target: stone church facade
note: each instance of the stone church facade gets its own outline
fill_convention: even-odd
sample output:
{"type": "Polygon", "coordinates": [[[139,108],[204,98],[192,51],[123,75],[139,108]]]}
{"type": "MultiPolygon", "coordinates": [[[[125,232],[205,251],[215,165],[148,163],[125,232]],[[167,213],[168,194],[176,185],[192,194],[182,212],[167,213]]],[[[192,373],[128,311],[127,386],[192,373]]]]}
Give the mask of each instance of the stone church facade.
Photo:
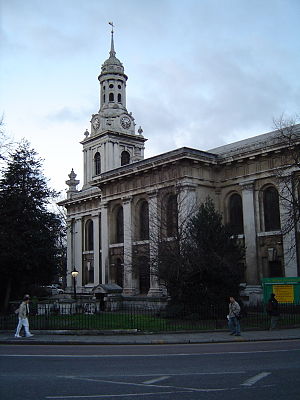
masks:
{"type": "MultiPolygon", "coordinates": [[[[83,187],[78,191],[79,182],[73,169],[69,175],[67,198],[59,204],[67,209],[68,239],[68,287],[72,287],[71,271],[75,268],[79,273],[77,279],[77,292],[89,293],[100,284],[116,284],[121,287],[123,296],[158,298],[165,294],[151,263],[156,254],[157,244],[154,239],[163,229],[166,240],[172,240],[174,209],[178,214],[178,225],[186,220],[196,207],[209,196],[223,215],[225,223],[231,223],[246,249],[245,258],[246,266],[244,292],[245,296],[259,296],[261,279],[265,277],[284,276],[298,276],[297,253],[287,251],[297,244],[296,226],[284,236],[281,228],[287,213],[278,195],[282,190],[276,174],[287,162],[287,144],[277,131],[265,134],[207,151],[183,147],[144,160],[145,139],[141,126],[137,131],[134,117],[126,110],[126,86],[127,78],[122,64],[116,57],[112,30],[110,55],[102,66],[98,79],[100,84],[100,110],[92,116],[90,130],[85,132],[82,140],[84,164],[83,187]]],[[[294,168],[290,168],[289,173],[294,175],[299,172],[294,168]]]]}

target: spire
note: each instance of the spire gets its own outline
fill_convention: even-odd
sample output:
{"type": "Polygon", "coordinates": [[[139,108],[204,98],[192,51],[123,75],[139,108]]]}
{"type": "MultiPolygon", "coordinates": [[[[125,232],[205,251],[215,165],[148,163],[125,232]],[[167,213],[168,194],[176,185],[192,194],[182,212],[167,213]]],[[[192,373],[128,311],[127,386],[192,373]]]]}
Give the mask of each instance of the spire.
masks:
{"type": "Polygon", "coordinates": [[[109,26],[110,24],[112,28],[111,33],[111,42],[110,57],[115,57],[116,53],[114,49],[114,40],[113,36],[114,32],[113,28],[114,28],[113,22],[109,22],[109,26]]]}

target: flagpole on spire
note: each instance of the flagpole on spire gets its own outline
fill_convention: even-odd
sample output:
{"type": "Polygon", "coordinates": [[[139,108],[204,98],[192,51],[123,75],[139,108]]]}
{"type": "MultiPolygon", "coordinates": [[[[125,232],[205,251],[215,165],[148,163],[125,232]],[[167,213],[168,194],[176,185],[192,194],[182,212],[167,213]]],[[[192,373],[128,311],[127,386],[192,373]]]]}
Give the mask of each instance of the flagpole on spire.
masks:
{"type": "Polygon", "coordinates": [[[115,57],[116,51],[115,53],[114,46],[114,40],[113,36],[114,32],[114,26],[113,22],[108,22],[109,26],[110,24],[112,28],[111,29],[111,44],[110,57],[115,57]]]}

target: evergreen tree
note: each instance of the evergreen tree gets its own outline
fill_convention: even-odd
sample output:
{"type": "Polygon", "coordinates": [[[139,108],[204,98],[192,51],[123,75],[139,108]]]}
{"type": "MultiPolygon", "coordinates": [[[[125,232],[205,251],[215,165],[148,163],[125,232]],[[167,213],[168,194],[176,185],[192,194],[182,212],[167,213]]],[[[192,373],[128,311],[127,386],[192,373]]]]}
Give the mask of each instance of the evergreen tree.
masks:
{"type": "Polygon", "coordinates": [[[32,149],[27,141],[23,140],[13,154],[9,157],[0,182],[0,269],[2,285],[1,292],[5,293],[4,304],[6,306],[10,297],[15,298],[23,295],[31,285],[49,283],[55,273],[56,262],[58,256],[57,239],[61,233],[62,225],[59,216],[49,210],[49,203],[56,195],[55,191],[48,188],[46,179],[42,171],[42,160],[37,157],[37,153],[32,149]]]}
{"type": "Polygon", "coordinates": [[[160,276],[166,283],[168,291],[173,303],[180,304],[223,304],[229,296],[238,296],[239,285],[243,278],[244,268],[242,263],[244,252],[238,241],[232,234],[228,227],[223,225],[221,213],[217,212],[211,199],[207,199],[199,208],[195,215],[188,221],[185,232],[180,242],[174,242],[174,249],[166,255],[166,247],[159,252],[164,257],[159,261],[160,276]]]}

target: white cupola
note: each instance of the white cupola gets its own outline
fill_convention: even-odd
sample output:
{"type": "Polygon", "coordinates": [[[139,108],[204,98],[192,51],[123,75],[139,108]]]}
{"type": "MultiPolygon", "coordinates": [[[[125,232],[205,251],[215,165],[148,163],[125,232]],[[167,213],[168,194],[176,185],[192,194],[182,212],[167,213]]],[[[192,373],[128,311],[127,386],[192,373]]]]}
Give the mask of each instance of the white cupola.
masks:
{"type": "Polygon", "coordinates": [[[111,33],[111,41],[109,57],[102,65],[100,74],[98,78],[100,85],[100,108],[98,113],[92,115],[90,132],[86,130],[84,139],[81,143],[83,144],[84,160],[84,187],[88,187],[90,182],[95,178],[99,179],[102,173],[136,161],[141,161],[144,157],[144,143],[147,139],[143,138],[141,127],[136,135],[135,131],[135,121],[131,113],[126,110],[126,84],[128,77],[124,72],[124,68],[121,62],[116,56],[114,45],[114,28],[113,23],[108,23],[112,26],[111,33]]]}

